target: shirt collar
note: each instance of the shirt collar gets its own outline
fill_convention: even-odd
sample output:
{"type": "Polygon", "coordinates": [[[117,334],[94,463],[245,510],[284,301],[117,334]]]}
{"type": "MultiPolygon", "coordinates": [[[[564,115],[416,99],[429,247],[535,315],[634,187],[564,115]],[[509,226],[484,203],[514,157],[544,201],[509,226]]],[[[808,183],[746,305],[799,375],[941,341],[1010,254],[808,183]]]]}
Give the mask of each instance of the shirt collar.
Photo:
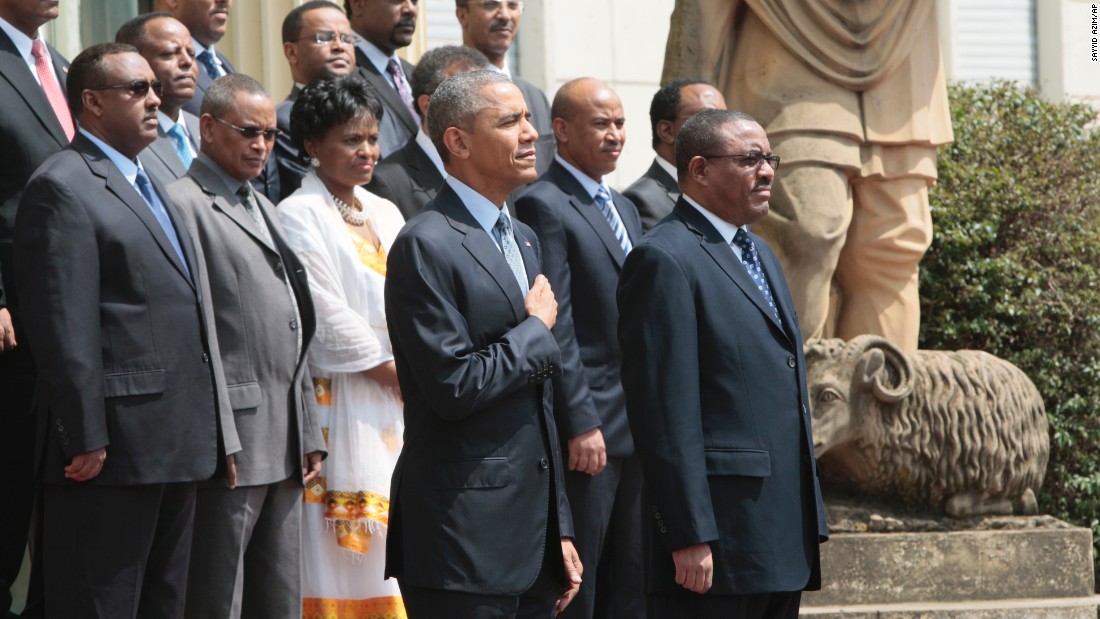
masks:
{"type": "Polygon", "coordinates": [[[674,180],[678,180],[678,172],[674,164],[667,161],[658,154],[655,158],[655,162],[671,176],[674,180]]]}
{"type": "Polygon", "coordinates": [[[391,59],[396,58],[396,54],[386,55],[379,48],[369,41],[361,36],[356,36],[357,40],[356,47],[365,54],[368,60],[377,70],[381,74],[385,76],[388,75],[388,65],[391,59]]]}
{"type": "Polygon", "coordinates": [[[493,238],[492,231],[502,213],[505,217],[509,217],[507,209],[494,204],[488,199],[453,176],[448,176],[445,180],[460,198],[467,209],[482,228],[493,238]]]}
{"type": "Polygon", "coordinates": [[[434,144],[423,130],[420,127],[415,138],[416,142],[427,155],[443,177],[447,177],[443,162],[434,144]]]}
{"type": "Polygon", "coordinates": [[[611,195],[610,190],[603,184],[602,179],[598,182],[565,160],[559,155],[555,153],[555,160],[573,175],[582,186],[589,196],[595,199],[598,189],[603,187],[609,196],[611,195]]]}
{"type": "Polygon", "coordinates": [[[180,118],[178,121],[174,121],[162,111],[158,110],[158,121],[160,129],[166,134],[169,132],[172,127],[178,124],[184,132],[185,135],[189,136],[190,135],[185,123],[183,122],[182,109],[180,112],[180,118]]]}
{"type": "Polygon", "coordinates": [[[33,63],[33,57],[32,53],[33,39],[6,21],[0,18],[0,28],[10,38],[16,49],[25,62],[33,63]]]}
{"type": "Polygon", "coordinates": [[[110,160],[119,170],[132,186],[136,183],[137,173],[141,163],[135,159],[130,159],[126,157],[114,148],[96,136],[84,129],[78,126],[77,130],[95,144],[110,160]]]}
{"type": "Polygon", "coordinates": [[[487,65],[487,69],[496,72],[503,74],[510,79],[512,78],[511,72],[506,60],[503,68],[499,67],[494,64],[490,62],[487,65]]]}
{"type": "Polygon", "coordinates": [[[241,181],[232,177],[217,163],[205,153],[200,152],[197,158],[219,178],[226,188],[234,194],[249,181],[241,181]]]}
{"type": "Polygon", "coordinates": [[[720,218],[716,215],[702,206],[697,202],[686,194],[681,194],[685,201],[701,213],[715,228],[726,243],[732,245],[734,237],[739,229],[747,230],[746,226],[736,226],[720,218]]]}

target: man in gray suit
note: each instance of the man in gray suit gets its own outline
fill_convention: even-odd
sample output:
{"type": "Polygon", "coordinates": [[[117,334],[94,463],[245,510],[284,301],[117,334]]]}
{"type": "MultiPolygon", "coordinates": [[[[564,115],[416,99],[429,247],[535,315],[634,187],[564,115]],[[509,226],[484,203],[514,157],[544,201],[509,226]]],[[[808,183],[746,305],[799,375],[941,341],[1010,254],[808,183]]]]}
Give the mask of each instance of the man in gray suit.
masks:
{"type": "Polygon", "coordinates": [[[406,220],[418,213],[430,200],[434,199],[445,176],[443,161],[428,135],[426,116],[432,94],[444,80],[453,75],[483,69],[487,61],[481,53],[474,49],[463,46],[443,46],[429,51],[422,56],[412,76],[412,89],[415,100],[424,120],[414,139],[409,140],[406,145],[381,161],[376,168],[370,184],[366,187],[369,191],[394,203],[399,209],[406,220]]]}
{"type": "Polygon", "coordinates": [[[415,135],[420,124],[419,114],[416,110],[409,82],[415,66],[396,56],[396,50],[410,45],[416,27],[417,5],[416,0],[345,0],[345,6],[349,20],[359,39],[356,44],[355,56],[359,75],[375,89],[382,101],[384,113],[379,122],[379,143],[382,158],[400,148],[415,135]]]}
{"type": "Polygon", "coordinates": [[[284,19],[282,27],[283,50],[289,64],[294,84],[287,98],[276,106],[277,126],[281,133],[276,137],[275,154],[279,175],[280,197],[284,199],[298,189],[307,171],[306,164],[290,134],[290,113],[299,91],[313,80],[346,75],[355,70],[355,57],[352,44],[353,36],[347,17],[337,5],[327,0],[311,0],[290,11],[284,19]]]}
{"type": "Polygon", "coordinates": [[[217,79],[205,94],[201,116],[202,150],[186,176],[169,187],[196,242],[198,259],[206,266],[213,309],[207,320],[215,323],[229,396],[243,450],[229,461],[230,478],[238,487],[213,483],[200,486],[196,503],[196,521],[186,607],[187,617],[287,617],[300,613],[299,530],[304,479],[317,476],[323,454],[323,438],[311,407],[312,393],[304,359],[316,324],[304,267],[287,246],[272,204],[252,189],[249,181],[261,172],[275,137],[275,106],[260,84],[248,76],[236,74],[217,79]]]}
{"type": "Polygon", "coordinates": [[[675,141],[681,127],[688,118],[705,109],[727,109],[722,93],[706,82],[694,80],[677,80],[661,86],[652,100],[650,114],[653,148],[656,152],[655,160],[645,174],[623,192],[637,207],[644,230],[648,231],[660,220],[671,212],[681,193],[676,179],[675,156],[675,141]]]}
{"type": "Polygon", "coordinates": [[[166,185],[183,176],[198,151],[199,130],[197,117],[183,110],[182,106],[193,98],[195,92],[196,68],[190,33],[184,25],[165,11],[140,15],[124,23],[116,33],[116,42],[133,45],[148,62],[163,89],[158,114],[158,137],[139,156],[147,173],[159,182],[166,185]]]}
{"type": "Polygon", "coordinates": [[[536,144],[537,161],[536,170],[540,175],[549,169],[555,153],[554,133],[551,126],[550,105],[544,92],[532,83],[513,75],[507,64],[507,54],[513,42],[524,7],[523,0],[456,0],[456,16],[462,28],[463,44],[481,51],[490,60],[486,68],[506,74],[519,89],[531,115],[531,123],[539,134],[536,144]]]}

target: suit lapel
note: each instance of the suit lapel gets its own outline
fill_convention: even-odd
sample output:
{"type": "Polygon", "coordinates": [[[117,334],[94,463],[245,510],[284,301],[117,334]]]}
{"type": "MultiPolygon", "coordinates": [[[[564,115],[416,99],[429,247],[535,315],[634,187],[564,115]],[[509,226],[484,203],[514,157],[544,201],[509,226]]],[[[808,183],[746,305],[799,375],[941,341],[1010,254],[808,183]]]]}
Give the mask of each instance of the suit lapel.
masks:
{"type": "Polygon", "coordinates": [[[801,342],[801,336],[796,318],[793,312],[794,305],[780,263],[768,245],[759,236],[749,233],[757,247],[757,252],[772,292],[773,299],[776,304],[782,319],[785,332],[791,342],[801,342]]]}
{"type": "Polygon", "coordinates": [[[679,200],[680,194],[678,183],[661,165],[654,160],[646,174],[650,177],[662,187],[669,198],[674,203],[679,200]]]}
{"type": "Polygon", "coordinates": [[[181,109],[180,115],[187,129],[192,147],[196,153],[201,152],[201,131],[198,117],[191,113],[181,109]]]}
{"type": "MultiPolygon", "coordinates": [[[[496,243],[480,226],[455,192],[445,183],[441,188],[435,201],[454,229],[464,235],[463,246],[492,278],[508,301],[517,322],[522,321],[526,316],[523,299],[517,286],[516,278],[496,243]]],[[[517,239],[521,246],[525,244],[517,239]]]]}
{"type": "Polygon", "coordinates": [[[379,72],[362,51],[356,48],[356,62],[362,75],[374,88],[377,93],[387,104],[388,112],[395,113],[409,131],[415,134],[417,130],[417,123],[411,116],[403,101],[386,77],[379,72]]]}
{"type": "MultiPolygon", "coordinates": [[[[193,163],[189,174],[206,194],[213,198],[213,208],[221,212],[242,229],[258,243],[273,252],[278,253],[277,248],[267,240],[247,212],[246,208],[231,188],[226,186],[224,181],[200,159],[196,159],[193,163]]],[[[260,202],[258,195],[256,201],[260,202]]]]}
{"type": "Polygon", "coordinates": [[[700,235],[700,245],[727,275],[771,323],[786,336],[786,332],[781,326],[759,290],[750,277],[739,257],[734,252],[733,248],[721,237],[716,229],[692,206],[681,199],[674,208],[674,212],[696,233],[700,235]]]}
{"type": "MultiPolygon", "coordinates": [[[[44,92],[6,33],[0,30],[0,77],[7,80],[23,99],[28,107],[43,126],[56,141],[60,147],[66,146],[69,142],[44,92]]],[[[63,91],[66,81],[64,77],[63,67],[58,67],[58,57],[51,48],[55,71],[63,91]]]]}
{"type": "MultiPolygon", "coordinates": [[[[193,282],[184,268],[175,249],[171,244],[164,230],[153,214],[149,206],[136,189],[111,162],[109,158],[92,143],[79,133],[74,140],[74,147],[83,155],[92,173],[104,179],[106,188],[130,209],[146,227],[168,259],[180,274],[193,286],[193,282]]],[[[166,209],[170,209],[165,190],[154,181],[154,187],[166,209]]],[[[178,218],[173,218],[173,223],[176,227],[181,247],[185,245],[184,241],[187,234],[179,235],[178,218]]],[[[169,210],[170,217],[173,211],[169,210]]]]}
{"type": "Polygon", "coordinates": [[[175,149],[175,145],[171,138],[164,133],[162,129],[158,128],[158,139],[154,140],[147,149],[152,154],[164,164],[170,171],[174,177],[179,178],[186,174],[187,170],[183,167],[183,163],[175,149]]]}
{"type": "Polygon", "coordinates": [[[406,157],[409,167],[416,172],[411,175],[417,183],[429,191],[430,195],[434,197],[444,179],[428,155],[418,143],[413,138],[406,147],[406,157]]]}
{"type": "Polygon", "coordinates": [[[580,183],[571,173],[554,160],[546,174],[560,188],[570,194],[570,204],[588,224],[603,244],[617,266],[621,268],[625,258],[625,254],[618,240],[614,235],[608,222],[591,196],[589,196],[580,183]]]}

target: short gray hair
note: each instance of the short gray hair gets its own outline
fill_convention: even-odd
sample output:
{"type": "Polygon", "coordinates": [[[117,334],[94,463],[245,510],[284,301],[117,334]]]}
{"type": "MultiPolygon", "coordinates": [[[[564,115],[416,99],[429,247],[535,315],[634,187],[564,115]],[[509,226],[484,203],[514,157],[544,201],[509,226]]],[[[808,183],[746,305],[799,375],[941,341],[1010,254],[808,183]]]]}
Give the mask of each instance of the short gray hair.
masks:
{"type": "Polygon", "coordinates": [[[688,118],[681,127],[675,143],[675,154],[678,177],[686,174],[691,160],[695,157],[716,154],[715,150],[724,143],[726,137],[721,130],[727,125],[740,120],[757,122],[755,118],[743,112],[731,110],[706,109],[688,118]]]}
{"type": "Polygon", "coordinates": [[[481,91],[489,85],[501,83],[512,83],[508,77],[496,71],[484,70],[457,74],[443,81],[432,95],[427,114],[427,123],[429,136],[444,162],[448,162],[449,156],[443,137],[446,130],[452,126],[465,131],[471,131],[476,120],[477,115],[485,106],[481,91]]]}
{"type": "Polygon", "coordinates": [[[230,73],[215,80],[206,91],[201,102],[200,114],[209,114],[215,117],[219,117],[234,106],[236,95],[241,92],[251,95],[261,95],[270,99],[270,96],[260,83],[250,76],[240,73],[230,73]]]}

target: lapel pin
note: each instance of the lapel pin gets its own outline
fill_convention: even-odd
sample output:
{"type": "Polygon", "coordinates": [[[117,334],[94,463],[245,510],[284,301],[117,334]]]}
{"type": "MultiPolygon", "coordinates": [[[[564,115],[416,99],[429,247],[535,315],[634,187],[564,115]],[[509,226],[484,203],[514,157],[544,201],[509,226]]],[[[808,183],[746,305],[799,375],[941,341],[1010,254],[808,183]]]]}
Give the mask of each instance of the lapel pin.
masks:
{"type": "Polygon", "coordinates": [[[525,243],[526,247],[531,248],[532,246],[529,240],[525,240],[525,243]]]}

